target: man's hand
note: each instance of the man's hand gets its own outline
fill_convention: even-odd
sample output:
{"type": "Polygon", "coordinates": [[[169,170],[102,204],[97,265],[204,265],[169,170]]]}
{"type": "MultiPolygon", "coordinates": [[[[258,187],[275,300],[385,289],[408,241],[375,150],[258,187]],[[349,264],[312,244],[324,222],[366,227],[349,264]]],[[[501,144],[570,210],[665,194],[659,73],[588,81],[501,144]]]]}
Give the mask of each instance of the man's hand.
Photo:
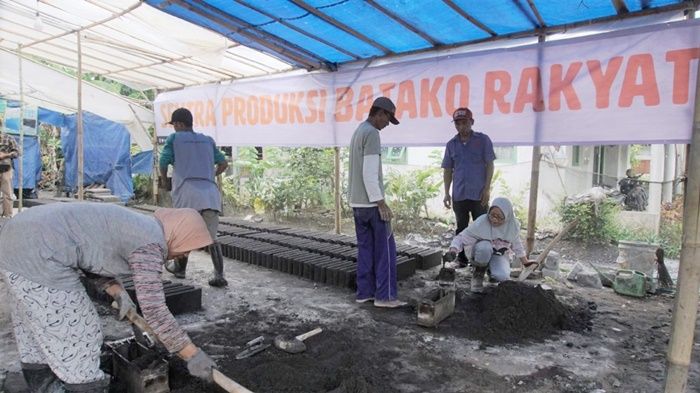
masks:
{"type": "Polygon", "coordinates": [[[194,376],[210,382],[214,379],[212,375],[213,370],[216,365],[212,359],[203,351],[199,348],[197,352],[194,356],[187,360],[187,367],[190,374],[194,376]]]}
{"type": "Polygon", "coordinates": [[[446,208],[450,209],[452,206],[452,199],[449,193],[446,193],[443,199],[443,203],[445,207],[446,208]]]}
{"type": "Polygon", "coordinates": [[[384,200],[379,200],[381,201],[377,201],[377,204],[379,209],[380,217],[382,221],[389,221],[393,218],[393,214],[391,210],[384,200]]]}
{"type": "Polygon", "coordinates": [[[481,198],[480,198],[482,206],[487,207],[489,203],[490,199],[490,189],[489,191],[486,187],[482,190],[481,194],[481,198]]]}

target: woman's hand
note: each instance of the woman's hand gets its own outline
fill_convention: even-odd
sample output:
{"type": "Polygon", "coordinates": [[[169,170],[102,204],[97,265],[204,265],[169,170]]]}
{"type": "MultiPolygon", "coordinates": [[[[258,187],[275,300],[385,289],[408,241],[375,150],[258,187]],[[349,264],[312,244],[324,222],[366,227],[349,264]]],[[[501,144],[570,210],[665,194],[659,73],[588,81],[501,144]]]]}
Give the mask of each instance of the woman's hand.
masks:
{"type": "Polygon", "coordinates": [[[106,288],[104,291],[114,298],[118,309],[119,309],[119,320],[123,320],[131,310],[136,313],[136,307],[125,289],[118,283],[114,283],[106,288]]]}

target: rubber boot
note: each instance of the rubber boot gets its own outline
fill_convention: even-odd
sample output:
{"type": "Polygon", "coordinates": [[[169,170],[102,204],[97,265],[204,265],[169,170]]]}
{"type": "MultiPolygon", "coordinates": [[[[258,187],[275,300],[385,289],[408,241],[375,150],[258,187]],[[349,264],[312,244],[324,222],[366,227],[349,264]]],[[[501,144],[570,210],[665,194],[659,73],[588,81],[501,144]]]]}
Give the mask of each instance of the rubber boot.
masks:
{"type": "Polygon", "coordinates": [[[34,364],[22,363],[22,372],[30,393],[49,393],[62,391],[61,382],[47,364],[34,364]]]}
{"type": "Polygon", "coordinates": [[[188,262],[188,256],[184,256],[176,259],[172,261],[167,262],[165,265],[165,269],[174,275],[176,278],[183,279],[186,277],[186,269],[188,262]]]}
{"type": "Polygon", "coordinates": [[[224,287],[228,285],[228,281],[224,278],[223,255],[220,243],[216,242],[209,246],[209,250],[214,268],[214,278],[209,281],[209,285],[213,287],[224,287]]]}
{"type": "Polygon", "coordinates": [[[472,274],[472,277],[470,281],[470,288],[472,293],[479,293],[483,292],[484,288],[484,283],[483,285],[484,277],[486,271],[486,267],[474,267],[472,274]]]}
{"type": "Polygon", "coordinates": [[[109,393],[110,377],[106,376],[104,379],[92,382],[80,384],[65,384],[64,387],[66,393],[109,393]]]}

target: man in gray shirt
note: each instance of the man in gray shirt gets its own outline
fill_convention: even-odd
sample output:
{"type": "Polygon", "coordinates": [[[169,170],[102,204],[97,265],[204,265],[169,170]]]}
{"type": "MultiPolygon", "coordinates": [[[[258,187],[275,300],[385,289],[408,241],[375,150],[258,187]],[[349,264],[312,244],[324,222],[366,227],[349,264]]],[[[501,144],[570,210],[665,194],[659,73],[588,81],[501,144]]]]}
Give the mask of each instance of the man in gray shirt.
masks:
{"type": "Polygon", "coordinates": [[[352,136],[350,145],[349,202],[353,210],[358,247],[357,268],[357,285],[356,302],[361,303],[374,301],[374,306],[392,308],[403,306],[407,303],[397,300],[396,247],[391,227],[392,212],[385,201],[382,169],[381,164],[381,144],[379,132],[390,123],[397,125],[399,122],[394,115],[396,108],[393,102],[387,97],[379,97],[373,103],[366,121],[360,124],[352,136]]]}
{"type": "MultiPolygon", "coordinates": [[[[228,166],[225,156],[216,146],[214,140],[210,137],[193,131],[193,118],[191,112],[185,108],[179,108],[172,113],[170,122],[176,131],[168,137],[160,157],[159,165],[162,179],[166,178],[168,165],[173,165],[174,169],[172,193],[174,208],[192,208],[200,212],[215,242],[209,248],[215,272],[214,278],[209,281],[209,285],[216,287],[222,287],[228,284],[224,277],[223,268],[223,256],[221,245],[216,241],[221,203],[220,193],[214,178],[225,171],[228,166]]],[[[179,278],[184,278],[188,259],[184,256],[165,266],[167,270],[179,278]]]]}

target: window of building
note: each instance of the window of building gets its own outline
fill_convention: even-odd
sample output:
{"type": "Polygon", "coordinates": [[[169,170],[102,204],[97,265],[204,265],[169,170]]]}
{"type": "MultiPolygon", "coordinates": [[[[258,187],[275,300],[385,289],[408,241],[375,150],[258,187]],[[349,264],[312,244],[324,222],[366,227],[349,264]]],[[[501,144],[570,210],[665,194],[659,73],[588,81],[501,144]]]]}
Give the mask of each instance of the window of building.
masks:
{"type": "Polygon", "coordinates": [[[407,164],[407,151],[406,147],[382,147],[381,152],[382,158],[382,162],[389,164],[407,164]]]}
{"type": "Polygon", "coordinates": [[[579,166],[580,164],[580,154],[581,154],[580,150],[580,146],[573,146],[572,149],[572,166],[579,166]]]}
{"type": "Polygon", "coordinates": [[[517,150],[515,146],[506,146],[502,147],[494,147],[494,151],[496,156],[495,164],[513,164],[517,163],[517,150]]]}

